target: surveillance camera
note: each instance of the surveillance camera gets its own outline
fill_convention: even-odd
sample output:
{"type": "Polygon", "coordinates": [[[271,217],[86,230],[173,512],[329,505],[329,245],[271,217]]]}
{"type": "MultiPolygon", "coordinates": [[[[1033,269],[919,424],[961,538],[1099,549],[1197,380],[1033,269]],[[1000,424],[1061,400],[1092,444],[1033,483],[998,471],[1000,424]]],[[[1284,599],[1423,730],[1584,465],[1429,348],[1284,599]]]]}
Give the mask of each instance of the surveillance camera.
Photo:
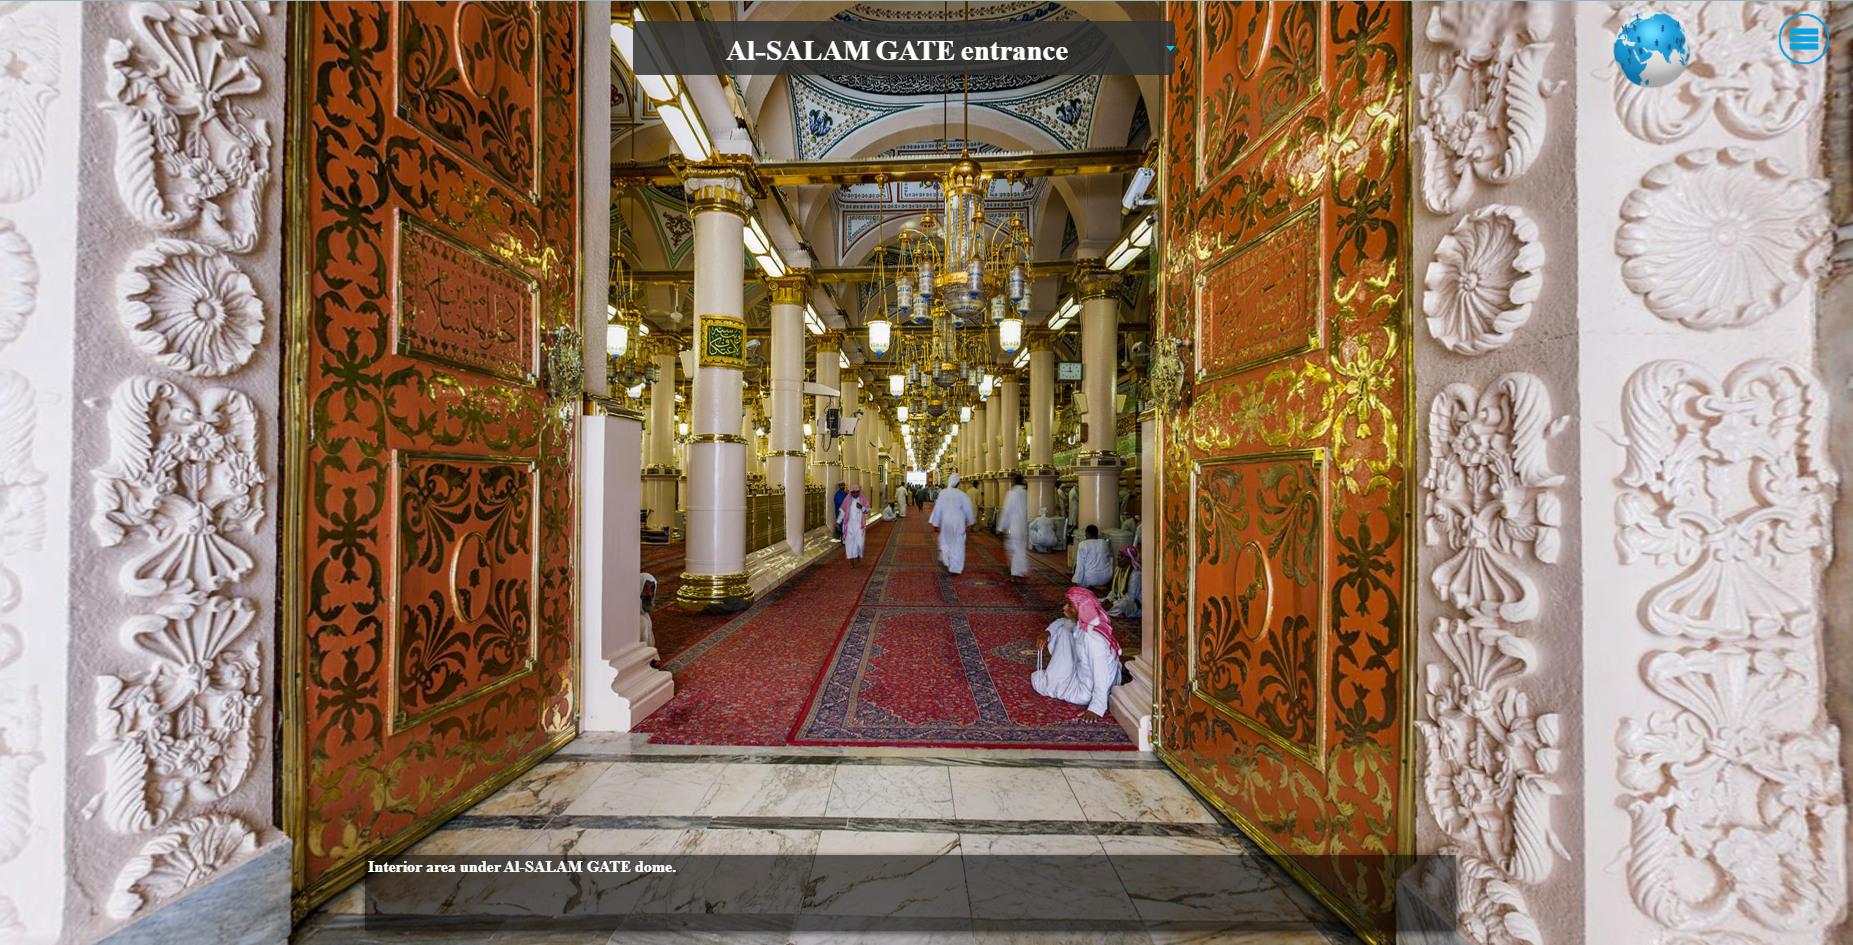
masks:
{"type": "Polygon", "coordinates": [[[1122,199],[1123,212],[1129,212],[1140,208],[1156,205],[1156,198],[1146,197],[1146,193],[1157,176],[1152,168],[1142,166],[1135,171],[1125,194],[1122,199]]]}

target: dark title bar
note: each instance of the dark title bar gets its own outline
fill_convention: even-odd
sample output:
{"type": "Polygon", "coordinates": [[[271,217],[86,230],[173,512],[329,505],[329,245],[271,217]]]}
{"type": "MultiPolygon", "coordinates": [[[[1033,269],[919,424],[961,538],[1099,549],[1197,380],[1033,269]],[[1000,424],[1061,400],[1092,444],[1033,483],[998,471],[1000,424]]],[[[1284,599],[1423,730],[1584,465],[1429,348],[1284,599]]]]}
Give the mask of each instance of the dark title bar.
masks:
{"type": "Polygon", "coordinates": [[[647,22],[636,25],[635,70],[643,74],[822,75],[1171,75],[1174,63],[1174,27],[1169,21],[1131,21],[1107,23],[1080,21],[906,23],[832,20],[750,23],[728,22],[647,22]]]}

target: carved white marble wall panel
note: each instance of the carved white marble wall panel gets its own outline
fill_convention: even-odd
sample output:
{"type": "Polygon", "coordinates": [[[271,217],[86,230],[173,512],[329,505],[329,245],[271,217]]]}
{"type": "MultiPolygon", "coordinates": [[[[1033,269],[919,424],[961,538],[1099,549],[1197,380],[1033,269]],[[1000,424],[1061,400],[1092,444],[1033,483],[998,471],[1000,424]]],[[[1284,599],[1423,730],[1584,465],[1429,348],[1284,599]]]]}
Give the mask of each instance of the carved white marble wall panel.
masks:
{"type": "Polygon", "coordinates": [[[48,529],[64,504],[54,503],[46,470],[45,427],[63,418],[45,409],[49,393],[62,385],[58,358],[47,358],[59,326],[43,313],[41,243],[49,239],[55,253],[60,229],[55,207],[69,196],[61,173],[46,174],[53,153],[47,131],[54,107],[65,94],[67,30],[72,14],[43,4],[0,3],[0,942],[29,936],[48,940],[58,935],[60,901],[43,877],[60,870],[64,844],[56,805],[64,761],[59,728],[47,725],[46,712],[63,702],[61,635],[45,619],[61,607],[63,597],[58,588],[42,586],[57,567],[47,568],[48,529]]]}
{"type": "Polygon", "coordinates": [[[1573,304],[1552,309],[1545,288],[1550,237],[1569,245],[1564,300],[1574,298],[1575,240],[1563,183],[1574,154],[1559,95],[1569,84],[1574,50],[1559,51],[1552,37],[1560,11],[1553,3],[1423,3],[1423,30],[1416,43],[1418,124],[1412,131],[1422,201],[1413,228],[1425,279],[1419,309],[1430,345],[1417,345],[1415,359],[1426,466],[1421,484],[1422,530],[1419,662],[1425,695],[1416,725],[1423,742],[1422,806],[1433,826],[1423,828],[1419,850],[1455,856],[1452,870],[1430,870],[1419,882],[1438,908],[1453,916],[1463,938],[1484,945],[1544,945],[1575,921],[1561,909],[1561,862],[1575,862],[1558,825],[1562,779],[1577,776],[1572,731],[1551,704],[1563,691],[1538,673],[1565,665],[1550,654],[1577,615],[1546,600],[1562,600],[1562,579],[1546,577],[1564,558],[1564,475],[1550,459],[1550,443],[1569,423],[1553,405],[1552,389],[1576,390],[1541,370],[1562,365],[1573,304]]]}

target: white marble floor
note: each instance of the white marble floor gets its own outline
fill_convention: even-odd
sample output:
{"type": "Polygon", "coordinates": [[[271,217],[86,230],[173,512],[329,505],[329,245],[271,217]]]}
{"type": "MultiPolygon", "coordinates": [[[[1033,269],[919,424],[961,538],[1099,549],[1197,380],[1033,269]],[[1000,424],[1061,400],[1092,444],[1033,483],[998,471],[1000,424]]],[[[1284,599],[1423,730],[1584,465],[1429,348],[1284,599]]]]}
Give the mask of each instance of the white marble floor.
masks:
{"type": "Polygon", "coordinates": [[[1325,910],[1150,756],[1125,752],[659,746],[629,735],[584,737],[409,850],[418,855],[729,856],[683,862],[689,873],[597,886],[595,907],[578,900],[586,891],[574,884],[568,902],[552,902],[527,879],[491,881],[470,900],[449,892],[442,912],[493,912],[513,919],[429,920],[416,929],[367,919],[361,885],[342,893],[297,929],[295,945],[514,945],[599,945],[624,942],[802,945],[866,942],[953,945],[1006,943],[1242,943],[1246,945],[1333,945],[1357,942],[1325,910]],[[1025,908],[1072,918],[1058,929],[1022,919],[1025,908]],[[718,919],[714,912],[738,911],[749,902],[753,917],[718,919]],[[583,919],[518,918],[588,912],[583,919]]]}

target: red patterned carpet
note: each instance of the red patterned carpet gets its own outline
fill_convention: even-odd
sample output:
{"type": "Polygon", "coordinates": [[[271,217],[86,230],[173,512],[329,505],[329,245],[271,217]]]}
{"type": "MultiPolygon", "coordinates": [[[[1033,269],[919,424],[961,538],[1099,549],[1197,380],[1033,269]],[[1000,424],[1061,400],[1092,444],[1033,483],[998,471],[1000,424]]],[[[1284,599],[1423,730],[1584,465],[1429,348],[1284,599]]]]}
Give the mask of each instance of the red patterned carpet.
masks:
{"type": "MultiPolygon", "coordinates": [[[[909,518],[871,530],[865,569],[850,569],[841,557],[813,567],[746,612],[730,618],[657,611],[657,636],[664,666],[676,675],[677,696],[638,726],[658,743],[750,745],[829,744],[995,747],[1131,748],[1122,728],[1110,717],[1090,724],[1079,719],[1083,708],[1040,697],[1028,685],[1035,662],[1033,639],[1058,613],[1068,576],[1036,561],[1027,585],[1011,585],[1001,542],[989,535],[971,534],[965,571],[955,578],[939,569],[927,516],[916,509],[909,518]]],[[[1120,621],[1114,629],[1129,653],[1139,648],[1137,621],[1120,621]]]]}
{"type": "Polygon", "coordinates": [[[635,727],[659,744],[740,745],[784,745],[821,666],[857,604],[873,569],[868,564],[881,555],[895,529],[890,525],[876,525],[868,534],[863,568],[853,570],[839,554],[784,583],[744,613],[731,616],[689,614],[673,608],[656,612],[657,641],[662,665],[675,676],[676,693],[671,700],[635,727]],[[665,640],[665,627],[674,639],[665,640]]]}

